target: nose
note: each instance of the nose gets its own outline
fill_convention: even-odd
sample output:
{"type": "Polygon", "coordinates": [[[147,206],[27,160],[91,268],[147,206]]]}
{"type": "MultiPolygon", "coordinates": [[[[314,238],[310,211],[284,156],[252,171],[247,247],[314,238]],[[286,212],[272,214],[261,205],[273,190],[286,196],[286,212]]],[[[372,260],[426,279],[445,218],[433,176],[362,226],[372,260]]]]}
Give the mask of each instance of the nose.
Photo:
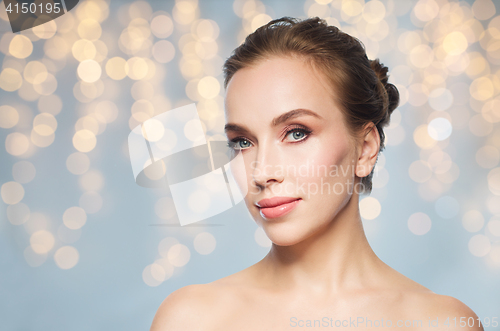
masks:
{"type": "Polygon", "coordinates": [[[284,181],[283,167],[280,161],[279,155],[275,149],[271,146],[262,146],[262,145],[258,147],[257,155],[256,159],[252,163],[252,177],[255,184],[259,187],[264,188],[269,185],[276,182],[280,183],[284,181]]]}

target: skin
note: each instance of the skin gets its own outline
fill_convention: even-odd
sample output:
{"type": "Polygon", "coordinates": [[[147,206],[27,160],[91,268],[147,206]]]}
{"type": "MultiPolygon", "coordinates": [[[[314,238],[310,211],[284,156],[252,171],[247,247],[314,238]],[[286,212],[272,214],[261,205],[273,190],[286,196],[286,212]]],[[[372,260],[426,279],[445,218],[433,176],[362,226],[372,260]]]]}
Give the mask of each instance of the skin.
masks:
{"type": "Polygon", "coordinates": [[[325,316],[337,320],[358,320],[358,330],[381,329],[359,322],[358,317],[373,320],[391,320],[394,326],[407,320],[421,320],[423,324],[402,326],[407,330],[482,330],[473,311],[459,300],[449,296],[439,295],[399,273],[380,260],[370,247],[363,229],[359,209],[359,195],[352,186],[370,173],[375,164],[381,140],[372,122],[366,125],[367,134],[354,137],[345,124],[334,90],[320,72],[300,58],[290,57],[271,57],[236,72],[226,88],[226,122],[244,127],[246,132],[227,130],[228,141],[241,138],[238,142],[245,164],[245,173],[235,176],[240,185],[246,180],[249,191],[245,198],[245,202],[253,218],[273,243],[270,252],[259,262],[237,273],[207,284],[190,285],[173,292],[161,304],[152,323],[151,331],[170,330],[296,330],[299,325],[307,326],[307,320],[322,320],[325,316]],[[255,204],[259,200],[275,196],[290,196],[302,199],[294,210],[280,218],[266,219],[255,204]],[[322,118],[303,114],[273,126],[273,119],[294,109],[308,109],[322,118]],[[474,317],[474,327],[442,326],[447,318],[474,317]],[[283,164],[310,170],[309,176],[300,176],[292,171],[283,171],[283,164]],[[321,166],[343,170],[334,175],[316,172],[321,166]],[[318,192],[311,188],[316,184],[319,189],[324,182],[338,190],[318,192]],[[298,125],[305,126],[310,134],[286,132],[298,125]],[[429,319],[439,321],[439,327],[428,327],[429,319]],[[298,188],[303,184],[305,192],[298,188]]]}

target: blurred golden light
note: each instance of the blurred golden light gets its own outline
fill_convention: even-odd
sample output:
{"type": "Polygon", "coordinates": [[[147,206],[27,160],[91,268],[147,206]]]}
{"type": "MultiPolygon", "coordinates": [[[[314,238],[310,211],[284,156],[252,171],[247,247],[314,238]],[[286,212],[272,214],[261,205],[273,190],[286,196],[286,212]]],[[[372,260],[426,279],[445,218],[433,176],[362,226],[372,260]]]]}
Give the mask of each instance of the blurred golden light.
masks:
{"type": "Polygon", "coordinates": [[[98,114],[102,116],[102,118],[107,122],[105,123],[110,123],[116,120],[119,112],[117,107],[116,104],[109,100],[104,100],[99,102],[96,106],[95,110],[95,114],[98,114]]]}
{"type": "Polygon", "coordinates": [[[414,83],[416,84],[411,84],[408,89],[409,95],[408,101],[411,105],[416,106],[421,106],[428,102],[428,98],[430,93],[426,85],[418,83],[414,83]]]}
{"type": "Polygon", "coordinates": [[[120,57],[113,57],[107,61],[105,68],[107,75],[111,78],[115,80],[120,80],[126,77],[127,75],[126,69],[126,65],[127,61],[124,59],[120,57]]]}
{"type": "Polygon", "coordinates": [[[214,21],[209,19],[204,19],[197,22],[193,25],[195,34],[197,35],[200,41],[205,42],[210,42],[215,40],[219,36],[219,32],[220,32],[218,24],[214,21]]]}
{"type": "Polygon", "coordinates": [[[451,158],[448,153],[439,150],[435,152],[434,152],[427,157],[427,162],[432,169],[436,174],[442,174],[448,171],[449,171],[452,166],[453,162],[451,158]]]}
{"type": "Polygon", "coordinates": [[[165,130],[163,123],[156,119],[152,118],[143,123],[142,128],[144,137],[150,142],[154,142],[158,141],[163,138],[163,137],[165,130]]]}
{"type": "Polygon", "coordinates": [[[54,253],[54,259],[56,264],[59,268],[64,269],[64,270],[73,268],[78,262],[79,260],[79,254],[77,249],[72,246],[64,246],[60,248],[54,253]]]}
{"type": "Polygon", "coordinates": [[[409,168],[409,175],[412,180],[418,183],[423,183],[427,181],[431,178],[432,174],[432,170],[430,166],[427,162],[421,160],[417,160],[412,163],[409,168]]]}
{"type": "Polygon", "coordinates": [[[40,74],[41,75],[43,75],[38,78],[43,81],[47,79],[47,76],[48,72],[46,66],[42,63],[38,61],[31,61],[26,64],[23,74],[25,80],[33,85],[35,77],[40,74]]]}
{"type": "Polygon", "coordinates": [[[424,44],[422,44],[413,48],[410,53],[409,58],[410,61],[415,67],[420,68],[425,68],[427,67],[433,62],[434,58],[434,53],[433,49],[429,46],[424,44]]]}
{"type": "Polygon", "coordinates": [[[182,74],[186,79],[190,78],[195,77],[201,74],[203,70],[203,66],[200,60],[196,58],[183,56],[180,61],[180,69],[182,74]]]}
{"type": "Polygon", "coordinates": [[[454,55],[458,55],[466,51],[468,44],[467,40],[463,33],[462,33],[458,31],[453,31],[446,36],[443,41],[443,47],[445,51],[449,54],[454,55]]]}
{"type": "Polygon", "coordinates": [[[466,68],[465,72],[470,78],[474,78],[480,75],[488,75],[490,72],[490,68],[489,64],[480,53],[476,52],[474,52],[469,54],[470,58],[470,63],[468,67],[466,68]]]}
{"type": "Polygon", "coordinates": [[[186,25],[192,22],[197,16],[197,4],[190,1],[177,1],[172,11],[172,15],[175,21],[182,25],[186,25]]]}
{"type": "Polygon", "coordinates": [[[211,99],[216,97],[219,94],[220,90],[220,85],[218,80],[214,77],[210,76],[206,76],[201,79],[198,83],[198,93],[203,97],[207,99],[211,99]]]}
{"type": "Polygon", "coordinates": [[[418,212],[413,214],[409,217],[407,224],[409,229],[413,234],[418,235],[423,235],[429,232],[432,226],[432,222],[429,216],[426,214],[422,212],[418,212]]]}
{"type": "Polygon", "coordinates": [[[33,86],[36,92],[37,92],[42,95],[49,95],[53,93],[54,93],[57,88],[57,81],[55,77],[55,76],[50,73],[40,73],[34,77],[33,86]]]}
{"type": "Polygon", "coordinates": [[[353,17],[358,15],[362,13],[364,4],[364,0],[343,0],[342,3],[341,7],[342,13],[350,17],[353,17]]]}
{"type": "Polygon", "coordinates": [[[18,203],[23,199],[25,192],[23,187],[20,183],[13,181],[12,181],[4,183],[1,187],[0,192],[3,201],[7,204],[13,205],[18,203]]]}
{"type": "Polygon", "coordinates": [[[153,98],[154,96],[154,91],[155,93],[154,87],[150,82],[144,81],[138,81],[133,84],[133,85],[131,89],[131,94],[133,98],[137,101],[138,100],[144,99],[149,100],[153,98]]]}
{"type": "Polygon", "coordinates": [[[154,116],[155,110],[153,104],[148,100],[142,99],[137,101],[133,104],[131,109],[132,117],[136,119],[137,121],[142,122],[154,116]]]}
{"type": "Polygon", "coordinates": [[[363,8],[362,15],[365,20],[369,23],[375,24],[376,23],[380,22],[385,17],[386,11],[385,5],[381,2],[376,0],[372,1],[368,1],[363,8]]]}
{"type": "Polygon", "coordinates": [[[268,14],[262,13],[257,15],[252,19],[251,24],[251,26],[252,32],[256,30],[258,28],[266,24],[273,19],[268,14]]]}
{"type": "Polygon", "coordinates": [[[380,215],[381,211],[381,205],[378,199],[377,199],[373,197],[366,197],[361,200],[359,204],[360,212],[361,217],[362,217],[367,220],[372,220],[376,218],[380,215]]]}
{"type": "Polygon", "coordinates": [[[97,50],[93,42],[89,40],[84,39],[80,39],[73,44],[72,49],[72,54],[74,58],[81,62],[85,60],[90,60],[95,58],[97,53],[97,50]]]}
{"type": "Polygon", "coordinates": [[[97,212],[102,208],[103,202],[102,198],[99,194],[99,193],[91,191],[90,191],[83,193],[79,200],[79,206],[83,208],[87,214],[92,214],[97,212]]]}
{"type": "MultiPolygon", "coordinates": [[[[46,41],[44,45],[44,51],[47,56],[52,59],[56,60],[60,60],[66,57],[67,53],[70,51],[70,47],[67,41],[63,37],[56,35],[46,41]]],[[[67,16],[67,14],[64,15],[67,16]]]]}
{"type": "Polygon", "coordinates": [[[125,70],[126,72],[129,77],[134,80],[139,80],[145,78],[148,74],[149,67],[148,64],[145,59],[138,57],[133,57],[126,61],[125,70]]]}
{"type": "Polygon", "coordinates": [[[54,237],[51,232],[50,232],[46,230],[41,230],[34,232],[30,237],[30,241],[31,247],[35,253],[40,254],[44,254],[48,252],[53,248],[55,241],[54,237]]]}
{"type": "Polygon", "coordinates": [[[198,253],[203,255],[207,255],[213,252],[216,246],[216,240],[214,236],[210,233],[208,232],[204,232],[197,234],[193,241],[193,245],[195,249],[198,253]]]}
{"type": "Polygon", "coordinates": [[[456,73],[457,74],[464,72],[466,70],[470,63],[470,56],[466,53],[465,52],[459,55],[447,55],[444,60],[444,62],[447,68],[451,71],[456,73]]]}
{"type": "Polygon", "coordinates": [[[488,145],[480,148],[476,153],[476,160],[477,164],[483,168],[490,169],[498,165],[498,164],[500,160],[500,153],[499,151],[496,147],[488,145]]]}
{"type": "Polygon", "coordinates": [[[23,82],[21,74],[16,70],[12,68],[4,68],[0,74],[0,88],[1,88],[6,91],[11,92],[17,90],[21,87],[23,82]]]}
{"type": "Polygon", "coordinates": [[[86,129],[90,131],[95,135],[97,135],[99,131],[99,124],[96,119],[90,116],[84,116],[77,120],[75,124],[75,130],[77,131],[81,130],[86,129]]]}
{"type": "Polygon", "coordinates": [[[453,95],[448,89],[444,88],[437,88],[432,91],[429,95],[429,104],[434,110],[438,111],[442,111],[446,110],[452,106],[453,102],[453,95]]]}
{"type": "Polygon", "coordinates": [[[80,229],[86,223],[87,217],[87,216],[84,210],[80,207],[75,206],[73,207],[67,208],[63,214],[63,222],[66,227],[73,230],[80,229]]]}
{"type": "Polygon", "coordinates": [[[204,123],[194,119],[189,121],[184,125],[184,130],[183,130],[185,137],[194,142],[200,141],[201,140],[205,138],[204,133],[206,132],[206,128],[204,123]],[[201,129],[200,131],[200,127],[201,125],[201,129]]]}
{"type": "Polygon", "coordinates": [[[96,82],[101,76],[102,71],[101,67],[98,62],[97,62],[93,60],[83,60],[79,65],[77,70],[78,74],[78,75],[84,82],[91,83],[96,82]]]}
{"type": "Polygon", "coordinates": [[[3,105],[1,106],[0,107],[0,128],[8,129],[13,127],[18,123],[19,119],[19,115],[16,109],[15,108],[8,105],[3,105]]]}
{"type": "Polygon", "coordinates": [[[331,10],[329,6],[315,2],[316,3],[311,3],[308,8],[308,2],[306,2],[304,6],[305,6],[305,13],[306,11],[308,17],[316,17],[314,16],[323,17],[329,17],[331,14],[331,10]]]}
{"type": "Polygon", "coordinates": [[[90,166],[90,160],[86,153],[76,152],[69,155],[66,161],[66,166],[68,170],[69,171],[73,174],[78,175],[85,174],[83,173],[87,172],[90,166]]]}
{"type": "Polygon", "coordinates": [[[52,20],[39,25],[33,27],[32,30],[34,34],[38,37],[42,39],[49,39],[53,37],[57,31],[57,25],[55,20],[52,20]]]}
{"type": "Polygon", "coordinates": [[[85,191],[97,191],[101,190],[104,184],[104,178],[101,172],[95,169],[94,170],[88,171],[82,175],[80,176],[79,183],[81,188],[85,191]]]}
{"type": "Polygon", "coordinates": [[[435,18],[439,13],[439,5],[433,0],[419,0],[415,5],[413,11],[415,15],[420,21],[425,22],[429,21],[435,18]]]}
{"type": "Polygon", "coordinates": [[[50,145],[54,142],[55,138],[55,136],[54,132],[48,135],[42,135],[37,132],[33,129],[31,132],[30,137],[33,144],[34,145],[38,147],[46,147],[50,145]]]}
{"type": "Polygon", "coordinates": [[[172,34],[174,27],[172,19],[168,16],[164,14],[162,14],[153,18],[150,25],[152,33],[158,38],[166,38],[170,36],[172,34]]]}
{"type": "Polygon", "coordinates": [[[161,40],[157,42],[153,46],[152,50],[153,56],[157,62],[162,63],[167,63],[171,61],[174,57],[175,55],[175,46],[169,41],[165,40],[161,40]]]}
{"type": "Polygon", "coordinates": [[[422,44],[422,39],[418,33],[417,31],[406,31],[402,33],[401,34],[398,39],[398,47],[400,51],[406,54],[410,54],[411,50],[418,46],[422,44]]]}
{"type": "Polygon", "coordinates": [[[474,256],[481,257],[486,255],[490,252],[491,248],[491,244],[490,239],[486,236],[481,234],[477,234],[472,237],[469,241],[468,246],[469,250],[474,256]]]}
{"type": "Polygon", "coordinates": [[[492,193],[496,195],[500,195],[500,167],[498,167],[491,170],[490,171],[487,176],[488,184],[489,188],[492,193]]]}
{"type": "Polygon", "coordinates": [[[189,262],[191,255],[190,251],[188,247],[182,244],[174,244],[168,251],[167,257],[170,263],[176,267],[181,267],[185,265],[189,262]]]}
{"type": "Polygon", "coordinates": [[[497,98],[490,100],[484,104],[484,105],[481,110],[481,114],[485,120],[491,123],[495,123],[500,122],[500,99],[498,96],[497,98]]]}
{"type": "Polygon", "coordinates": [[[33,121],[33,130],[37,132],[39,134],[43,136],[48,136],[52,134],[56,131],[57,127],[57,121],[53,115],[46,113],[41,113],[36,116],[33,121]]]}
{"type": "Polygon", "coordinates": [[[33,45],[30,39],[24,35],[20,34],[16,34],[12,39],[10,42],[9,47],[9,53],[13,56],[17,58],[22,59],[27,58],[32,53],[33,49],[33,45]]]}
{"type": "Polygon", "coordinates": [[[78,151],[86,153],[94,149],[96,145],[96,137],[92,131],[85,129],[76,132],[73,137],[72,141],[74,146],[78,151]]]}
{"type": "Polygon", "coordinates": [[[142,278],[145,284],[149,286],[154,287],[160,285],[164,280],[166,275],[164,269],[159,265],[155,263],[154,263],[145,267],[142,273],[142,278]]]}
{"type": "Polygon", "coordinates": [[[460,168],[454,163],[452,163],[450,168],[448,171],[440,173],[436,172],[436,173],[435,177],[442,182],[446,184],[451,184],[458,179],[460,172],[460,168]]]}
{"type": "Polygon", "coordinates": [[[390,28],[388,24],[385,20],[382,20],[376,23],[369,23],[366,25],[365,32],[366,34],[371,40],[379,42],[386,38],[389,34],[390,30],[390,28]]]}
{"type": "Polygon", "coordinates": [[[93,19],[88,18],[83,20],[79,23],[77,30],[80,37],[80,38],[85,39],[91,40],[91,41],[99,39],[102,33],[102,30],[100,25],[97,21],[93,19]]]}
{"type": "Polygon", "coordinates": [[[425,125],[421,125],[416,128],[413,134],[413,138],[415,142],[420,148],[425,149],[429,149],[436,145],[436,140],[429,136],[427,128],[427,125],[423,124],[425,125]]]}
{"type": "Polygon", "coordinates": [[[483,101],[488,99],[492,97],[494,94],[494,87],[492,81],[487,77],[479,77],[472,82],[469,89],[471,95],[474,99],[483,101]]]}
{"type": "MultiPolygon", "coordinates": [[[[200,58],[205,60],[210,59],[211,59],[217,55],[218,50],[218,46],[216,42],[212,41],[213,42],[195,42],[194,45],[195,54],[200,58]]],[[[204,65],[206,68],[206,64],[211,62],[205,61],[204,65]]]]}
{"type": "Polygon", "coordinates": [[[19,156],[27,152],[29,147],[29,139],[23,134],[18,132],[14,132],[7,135],[7,136],[5,140],[5,145],[6,151],[10,154],[15,156],[19,156]]]}
{"type": "Polygon", "coordinates": [[[472,11],[475,17],[480,20],[486,20],[490,18],[495,15],[496,11],[495,4],[490,0],[477,0],[473,3],[472,7],[472,11]]]}

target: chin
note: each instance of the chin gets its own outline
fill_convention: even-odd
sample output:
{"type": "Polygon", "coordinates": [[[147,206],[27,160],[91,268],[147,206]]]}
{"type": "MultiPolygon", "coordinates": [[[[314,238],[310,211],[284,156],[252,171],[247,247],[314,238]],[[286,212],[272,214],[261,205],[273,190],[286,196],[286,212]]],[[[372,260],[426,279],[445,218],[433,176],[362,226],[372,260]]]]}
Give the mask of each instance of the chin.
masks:
{"type": "Polygon", "coordinates": [[[262,227],[267,236],[275,245],[282,246],[291,246],[299,243],[308,238],[310,233],[311,229],[305,229],[298,225],[291,222],[279,222],[273,223],[271,222],[262,224],[262,227]]]}

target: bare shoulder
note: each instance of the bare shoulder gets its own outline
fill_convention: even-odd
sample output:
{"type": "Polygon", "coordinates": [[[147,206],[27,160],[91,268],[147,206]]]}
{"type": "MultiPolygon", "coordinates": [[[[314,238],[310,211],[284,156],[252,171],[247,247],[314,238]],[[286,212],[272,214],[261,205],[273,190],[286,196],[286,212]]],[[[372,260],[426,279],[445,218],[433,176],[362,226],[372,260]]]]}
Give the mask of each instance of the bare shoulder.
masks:
{"type": "Polygon", "coordinates": [[[156,331],[197,330],[210,330],[210,326],[214,318],[214,308],[217,304],[216,302],[220,297],[220,293],[210,284],[196,284],[183,287],[171,293],[160,305],[156,313],[151,326],[150,331],[156,331]]]}
{"type": "Polygon", "coordinates": [[[485,329],[480,324],[477,316],[474,311],[461,301],[451,296],[437,294],[433,292],[419,292],[412,295],[415,304],[414,308],[425,322],[431,329],[436,330],[437,325],[439,330],[482,331],[485,329]],[[429,325],[430,322],[434,325],[429,325]]]}
{"type": "Polygon", "coordinates": [[[233,284],[231,281],[234,277],[226,277],[210,283],[189,285],[181,288],[171,293],[161,304],[156,313],[151,326],[150,331],[156,331],[197,330],[202,331],[217,330],[219,325],[223,325],[226,320],[233,317],[235,312],[241,309],[244,303],[238,289],[239,283],[233,284]]]}

